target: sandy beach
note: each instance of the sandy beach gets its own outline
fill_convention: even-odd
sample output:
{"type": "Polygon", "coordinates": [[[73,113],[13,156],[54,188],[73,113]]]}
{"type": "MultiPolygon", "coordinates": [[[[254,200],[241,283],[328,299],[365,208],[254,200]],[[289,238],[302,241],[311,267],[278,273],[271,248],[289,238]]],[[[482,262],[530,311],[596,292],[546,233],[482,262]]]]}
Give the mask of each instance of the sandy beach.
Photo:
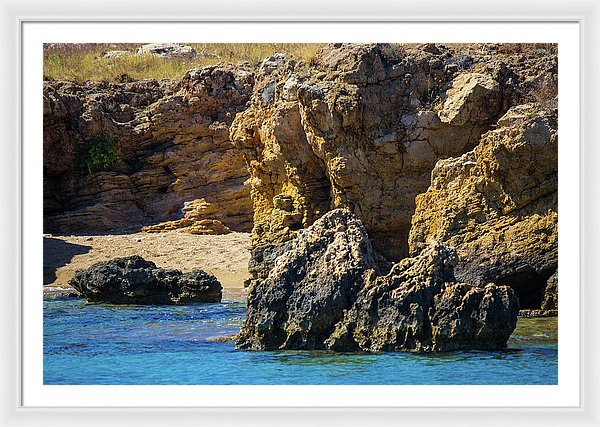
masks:
{"type": "Polygon", "coordinates": [[[154,262],[158,267],[178,269],[184,271],[200,268],[216,276],[223,286],[223,301],[243,301],[245,297],[243,283],[249,276],[247,267],[249,258],[250,233],[234,233],[223,235],[193,235],[175,232],[153,234],[147,233],[91,235],[44,235],[44,295],[51,296],[69,293],[72,289],[67,283],[77,270],[84,269],[98,262],[126,256],[137,255],[154,262]]]}

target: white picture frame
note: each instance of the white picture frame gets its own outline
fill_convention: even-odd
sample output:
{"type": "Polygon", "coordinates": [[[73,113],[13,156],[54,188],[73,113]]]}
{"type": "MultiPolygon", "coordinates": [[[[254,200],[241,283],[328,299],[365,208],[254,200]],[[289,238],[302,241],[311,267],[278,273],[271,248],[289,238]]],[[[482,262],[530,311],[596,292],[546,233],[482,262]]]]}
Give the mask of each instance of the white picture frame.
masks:
{"type": "Polygon", "coordinates": [[[600,140],[594,119],[600,117],[598,83],[593,79],[600,69],[596,45],[599,41],[600,7],[594,0],[584,0],[574,4],[565,0],[549,3],[509,0],[495,5],[471,0],[456,2],[399,2],[377,1],[366,4],[356,1],[319,3],[313,0],[288,4],[272,1],[254,5],[240,0],[201,8],[192,1],[168,2],[153,0],[138,4],[119,4],[117,10],[111,5],[79,3],[73,0],[64,0],[50,4],[30,0],[0,5],[3,50],[11,58],[2,62],[1,93],[6,95],[0,104],[3,161],[2,188],[6,190],[2,217],[5,233],[2,249],[5,283],[1,300],[3,320],[0,327],[2,344],[2,365],[0,385],[0,425],[44,425],[67,424],[106,425],[225,425],[242,423],[253,425],[307,424],[312,425],[370,425],[396,422],[455,425],[504,425],[508,423],[534,425],[595,425],[600,419],[595,403],[598,399],[598,335],[593,328],[600,319],[592,304],[599,302],[598,291],[592,284],[599,273],[598,256],[594,243],[600,238],[597,220],[600,212],[598,190],[593,184],[600,182],[598,147],[592,142],[600,140]],[[581,164],[580,284],[581,294],[581,403],[579,407],[561,408],[474,408],[463,405],[459,407],[317,408],[269,408],[269,402],[251,407],[192,408],[104,407],[31,407],[23,405],[22,344],[24,340],[22,306],[24,296],[21,285],[23,258],[32,254],[22,252],[22,228],[28,226],[22,211],[22,96],[21,64],[23,25],[28,22],[56,22],[61,20],[83,22],[104,21],[167,21],[177,23],[193,21],[272,21],[281,23],[303,21],[324,22],[359,21],[378,23],[397,21],[416,22],[454,22],[465,21],[488,22],[511,21],[553,22],[568,21],[579,22],[581,30],[581,164]]]}

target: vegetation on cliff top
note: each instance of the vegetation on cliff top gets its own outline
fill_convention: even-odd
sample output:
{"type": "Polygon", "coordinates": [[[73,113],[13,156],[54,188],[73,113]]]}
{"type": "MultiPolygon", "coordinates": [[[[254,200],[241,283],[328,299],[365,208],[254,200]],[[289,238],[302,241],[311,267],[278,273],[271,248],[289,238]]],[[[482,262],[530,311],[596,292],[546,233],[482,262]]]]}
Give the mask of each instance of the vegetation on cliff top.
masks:
{"type": "Polygon", "coordinates": [[[179,58],[167,58],[150,54],[136,55],[136,50],[144,43],[115,44],[100,43],[67,43],[62,44],[44,44],[44,63],[43,68],[44,80],[65,80],[81,83],[88,81],[99,81],[122,82],[146,79],[178,79],[189,69],[216,64],[220,62],[238,63],[246,61],[255,64],[275,53],[282,53],[293,59],[309,61],[323,45],[314,43],[223,43],[187,44],[196,50],[197,54],[193,59],[179,58]],[[132,53],[113,57],[103,57],[105,52],[115,50],[132,53]]]}

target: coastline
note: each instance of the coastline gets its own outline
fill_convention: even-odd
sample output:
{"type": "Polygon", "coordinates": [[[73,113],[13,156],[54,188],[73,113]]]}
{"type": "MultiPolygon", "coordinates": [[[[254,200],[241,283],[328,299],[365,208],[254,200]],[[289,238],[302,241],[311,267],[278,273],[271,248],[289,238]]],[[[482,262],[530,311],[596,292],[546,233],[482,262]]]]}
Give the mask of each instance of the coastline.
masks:
{"type": "Polygon", "coordinates": [[[248,269],[250,234],[235,232],[223,235],[194,235],[177,232],[153,233],[137,233],[127,234],[59,235],[44,235],[44,281],[43,290],[45,298],[72,294],[75,290],[67,284],[77,270],[88,268],[95,263],[119,257],[138,255],[155,263],[158,267],[178,269],[184,271],[200,268],[216,276],[223,286],[223,301],[245,301],[244,280],[249,277],[248,269]]]}

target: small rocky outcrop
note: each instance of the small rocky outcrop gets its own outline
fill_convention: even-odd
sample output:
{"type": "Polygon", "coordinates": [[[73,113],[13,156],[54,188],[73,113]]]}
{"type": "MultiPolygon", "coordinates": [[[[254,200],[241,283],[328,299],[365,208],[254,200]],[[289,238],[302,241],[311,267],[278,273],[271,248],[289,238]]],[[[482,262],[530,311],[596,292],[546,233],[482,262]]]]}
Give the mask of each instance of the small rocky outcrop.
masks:
{"type": "Polygon", "coordinates": [[[554,310],[558,310],[558,271],[556,271],[548,280],[544,291],[544,295],[541,304],[541,310],[547,311],[554,310]]]}
{"type": "Polygon", "coordinates": [[[459,280],[481,286],[491,282],[512,286],[519,297],[522,308],[539,309],[546,293],[545,306],[556,308],[554,302],[558,262],[558,142],[556,110],[547,109],[538,104],[526,104],[511,109],[498,122],[498,128],[485,134],[476,148],[460,157],[439,161],[433,171],[431,185],[426,193],[418,196],[409,239],[411,254],[417,255],[432,241],[438,241],[457,250],[460,259],[454,272],[459,280]]]}
{"type": "Polygon", "coordinates": [[[417,195],[428,190],[432,170],[438,160],[461,155],[473,149],[481,138],[510,107],[528,98],[529,78],[553,73],[556,57],[544,56],[537,59],[523,55],[519,63],[514,55],[470,56],[442,45],[413,48],[382,44],[334,44],[323,48],[309,64],[297,63],[279,55],[266,58],[258,69],[249,108],[237,115],[230,129],[231,140],[244,154],[248,165],[254,212],[253,242],[251,272],[256,282],[264,279],[275,256],[285,250],[280,248],[327,211],[338,208],[348,208],[361,219],[377,251],[393,262],[409,255],[408,238],[417,195]]]}
{"type": "Polygon", "coordinates": [[[228,129],[236,113],[245,109],[254,83],[252,71],[244,66],[235,67],[223,65],[190,70],[181,79],[172,82],[148,80],[122,84],[99,82],[79,85],[67,82],[45,82],[44,88],[44,232],[101,232],[117,229],[128,229],[186,218],[194,221],[215,220],[234,231],[249,231],[252,227],[252,205],[249,189],[244,186],[248,174],[243,156],[230,142],[228,129]]]}
{"type": "Polygon", "coordinates": [[[160,233],[172,231],[197,235],[211,235],[228,234],[233,231],[227,227],[221,222],[217,220],[204,219],[196,220],[184,218],[179,220],[166,222],[151,226],[143,226],[140,231],[148,233],[160,233]]]}
{"type": "Polygon", "coordinates": [[[429,246],[418,256],[406,259],[392,266],[374,251],[362,222],[347,209],[337,209],[327,213],[308,228],[299,232],[297,238],[289,242],[288,250],[277,258],[267,278],[256,283],[249,291],[247,316],[238,337],[237,348],[264,350],[287,349],[329,349],[337,351],[443,351],[463,349],[499,349],[504,347],[516,324],[518,301],[510,287],[490,284],[483,288],[455,282],[453,273],[456,257],[455,252],[437,244],[429,246]]]}
{"type": "Polygon", "coordinates": [[[176,220],[163,222],[155,225],[142,227],[140,231],[151,233],[174,231],[191,234],[209,235],[224,234],[232,233],[231,229],[218,220],[212,219],[207,219],[207,217],[235,217],[237,206],[227,201],[223,201],[215,203],[208,203],[205,199],[201,198],[189,202],[185,202],[182,210],[183,214],[183,218],[176,220]]]}
{"type": "Polygon", "coordinates": [[[350,307],[357,293],[364,284],[366,271],[375,267],[377,257],[368,238],[364,226],[350,211],[340,209],[329,212],[307,229],[300,231],[297,238],[291,241],[286,251],[274,261],[274,266],[267,278],[251,288],[248,295],[246,320],[238,338],[238,347],[269,350],[276,349],[305,349],[324,348],[324,342],[337,322],[342,318],[344,310],[350,307]]]}
{"type": "Polygon", "coordinates": [[[184,273],[178,270],[157,268],[155,264],[138,256],[123,258],[117,258],[110,261],[98,263],[85,270],[77,272],[69,283],[89,301],[114,304],[136,304],[145,305],[168,304],[183,304],[201,302],[220,302],[222,295],[222,286],[214,276],[199,269],[184,273]]]}
{"type": "Polygon", "coordinates": [[[166,58],[172,58],[193,59],[197,53],[193,47],[171,43],[152,43],[150,44],[146,44],[139,47],[136,52],[139,55],[150,54],[160,56],[166,58]]]}

